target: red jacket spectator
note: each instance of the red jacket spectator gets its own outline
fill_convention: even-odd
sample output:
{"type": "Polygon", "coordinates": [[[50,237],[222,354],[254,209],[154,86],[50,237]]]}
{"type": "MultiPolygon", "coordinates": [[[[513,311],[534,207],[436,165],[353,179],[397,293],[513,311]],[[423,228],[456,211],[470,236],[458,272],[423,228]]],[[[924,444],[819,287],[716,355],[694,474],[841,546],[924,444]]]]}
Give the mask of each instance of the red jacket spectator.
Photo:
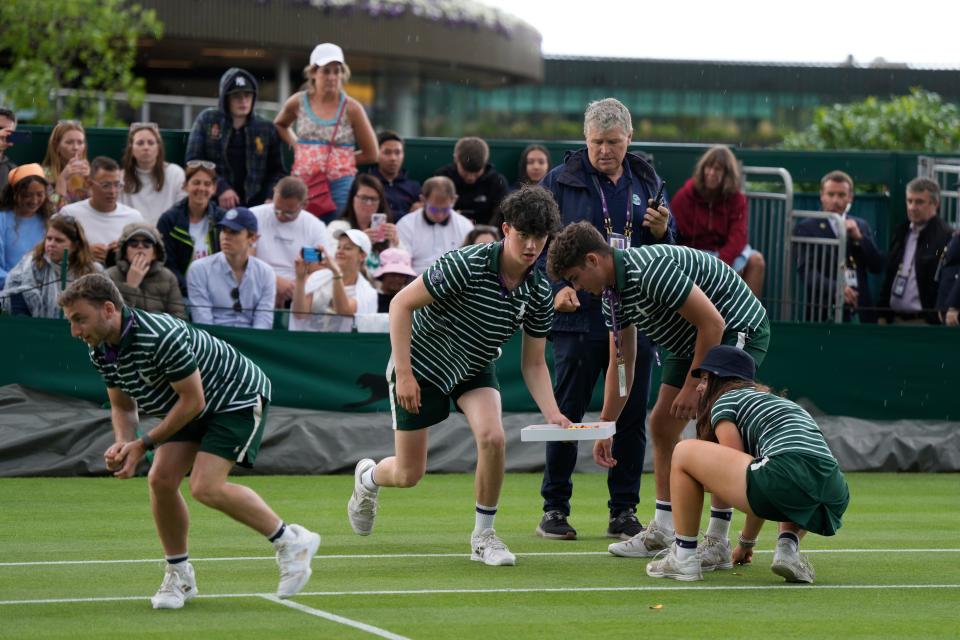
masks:
{"type": "Polygon", "coordinates": [[[713,202],[706,200],[696,188],[694,178],[690,178],[670,200],[670,206],[680,235],[679,244],[702,250],[717,252],[719,258],[731,266],[734,260],[744,249],[748,242],[747,231],[747,202],[743,193],[737,192],[713,202]]]}

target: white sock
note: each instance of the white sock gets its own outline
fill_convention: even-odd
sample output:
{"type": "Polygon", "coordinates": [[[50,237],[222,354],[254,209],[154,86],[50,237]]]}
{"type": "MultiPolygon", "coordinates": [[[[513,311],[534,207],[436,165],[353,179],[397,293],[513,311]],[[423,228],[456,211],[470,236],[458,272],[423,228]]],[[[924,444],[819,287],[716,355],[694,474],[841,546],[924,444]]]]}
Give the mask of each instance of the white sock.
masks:
{"type": "Polygon", "coordinates": [[[474,533],[475,535],[486,529],[493,529],[498,506],[487,506],[477,503],[475,507],[475,526],[474,533]]]}
{"type": "Polygon", "coordinates": [[[673,516],[672,511],[672,506],[670,501],[666,501],[656,500],[656,507],[654,520],[661,527],[670,531],[674,530],[673,516]]]}
{"type": "Polygon", "coordinates": [[[374,477],[374,473],[376,468],[375,464],[373,467],[362,473],[360,478],[362,486],[367,490],[376,494],[379,490],[379,485],[376,484],[374,477]]]}
{"type": "Polygon", "coordinates": [[[723,539],[727,539],[729,534],[729,530],[732,519],[733,509],[721,509],[711,508],[711,514],[706,535],[716,538],[723,539]]]}
{"type": "Polygon", "coordinates": [[[677,534],[675,537],[676,541],[675,548],[675,553],[679,561],[686,561],[690,558],[696,556],[697,546],[697,536],[684,536],[677,534]]]}

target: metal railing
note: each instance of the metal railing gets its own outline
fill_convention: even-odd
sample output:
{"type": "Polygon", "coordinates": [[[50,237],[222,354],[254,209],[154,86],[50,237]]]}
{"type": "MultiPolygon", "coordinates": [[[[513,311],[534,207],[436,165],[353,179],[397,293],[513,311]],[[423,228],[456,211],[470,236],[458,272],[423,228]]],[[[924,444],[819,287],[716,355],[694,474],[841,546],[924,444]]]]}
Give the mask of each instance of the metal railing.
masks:
{"type": "MultiPolygon", "coordinates": [[[[96,102],[97,127],[103,126],[108,102],[114,102],[119,117],[127,116],[131,121],[156,122],[164,129],[175,129],[190,130],[198,113],[206,108],[219,106],[219,99],[177,95],[145,94],[143,102],[137,108],[132,105],[127,94],[123,92],[99,93],[89,97],[84,96],[81,100],[96,102]]],[[[258,99],[256,103],[256,113],[271,120],[283,105],[277,102],[263,101],[258,99]]],[[[78,92],[71,89],[60,89],[51,93],[56,103],[58,113],[63,111],[64,98],[75,96],[78,92]]]]}
{"type": "Polygon", "coordinates": [[[785,168],[771,167],[742,166],[741,170],[742,178],[742,189],[748,202],[748,239],[750,246],[764,254],[767,266],[763,299],[771,320],[784,320],[790,316],[790,306],[792,282],[789,276],[793,270],[790,237],[792,230],[790,215],[793,209],[793,182],[790,173],[785,168]],[[750,190],[750,182],[764,183],[764,189],[750,190]]]}
{"type": "Polygon", "coordinates": [[[789,243],[790,253],[796,256],[795,267],[793,263],[787,263],[787,277],[793,296],[786,302],[790,308],[789,315],[780,319],[798,322],[831,322],[840,323],[844,321],[844,293],[846,285],[846,237],[843,218],[839,214],[809,211],[792,211],[789,217],[789,243]],[[820,220],[819,227],[824,228],[828,225],[834,229],[834,237],[800,235],[796,233],[796,225],[810,219],[820,220]]]}
{"type": "Polygon", "coordinates": [[[955,229],[960,228],[960,158],[936,158],[928,156],[918,156],[918,177],[927,177],[937,182],[941,191],[940,216],[955,229]]]}

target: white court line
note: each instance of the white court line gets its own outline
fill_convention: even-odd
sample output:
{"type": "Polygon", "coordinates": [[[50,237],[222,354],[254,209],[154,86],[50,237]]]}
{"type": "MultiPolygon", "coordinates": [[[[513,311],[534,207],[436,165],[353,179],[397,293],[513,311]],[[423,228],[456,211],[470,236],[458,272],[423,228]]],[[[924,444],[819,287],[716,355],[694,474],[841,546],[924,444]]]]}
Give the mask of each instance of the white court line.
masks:
{"type": "MultiPolygon", "coordinates": [[[[680,585],[676,586],[568,587],[549,588],[545,587],[513,588],[433,589],[300,592],[297,597],[377,596],[396,595],[415,595],[550,593],[682,591],[700,590],[707,591],[730,591],[789,590],[798,592],[813,590],[833,590],[960,589],[960,584],[918,584],[812,585],[778,585],[680,585]]],[[[6,600],[0,600],[0,606],[89,603],[133,601],[149,602],[148,596],[106,596],[102,597],[6,600]]],[[[273,594],[255,593],[236,593],[232,594],[197,594],[195,599],[270,598],[273,594]]]]}
{"type": "Polygon", "coordinates": [[[408,638],[368,624],[347,618],[328,612],[312,608],[290,600],[283,600],[274,595],[262,595],[264,599],[271,601],[307,614],[322,618],[330,621],[352,627],[389,640],[410,640],[408,638]]]}
{"type": "MultiPolygon", "coordinates": [[[[398,554],[336,554],[315,556],[313,560],[372,559],[454,558],[470,557],[468,553],[402,553],[398,554]]],[[[0,567],[41,566],[73,565],[161,563],[162,559],[158,558],[143,559],[58,560],[50,561],[15,562],[0,562],[0,567]]],[[[803,554],[869,554],[873,553],[888,554],[937,552],[942,553],[960,553],[960,548],[919,548],[871,549],[856,548],[852,549],[803,549],[803,554]]],[[[559,552],[538,552],[516,553],[517,557],[612,556],[608,551],[563,551],[559,552]]],[[[248,557],[226,557],[190,558],[190,562],[235,562],[258,561],[275,561],[275,556],[252,556],[248,557]]],[[[774,550],[755,550],[754,554],[771,554],[774,550]]]]}

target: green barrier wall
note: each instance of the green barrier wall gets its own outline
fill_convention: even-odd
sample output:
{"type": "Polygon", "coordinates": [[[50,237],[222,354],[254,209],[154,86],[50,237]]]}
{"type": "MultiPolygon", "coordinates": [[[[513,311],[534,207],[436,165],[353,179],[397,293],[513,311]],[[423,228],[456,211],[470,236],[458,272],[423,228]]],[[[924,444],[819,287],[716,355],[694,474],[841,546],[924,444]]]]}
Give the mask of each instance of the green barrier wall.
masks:
{"type": "MultiPolygon", "coordinates": [[[[818,183],[821,177],[831,170],[841,169],[849,173],[858,184],[886,185],[890,195],[880,196],[878,203],[855,202],[852,212],[856,215],[875,217],[877,235],[885,249],[888,229],[905,219],[904,188],[916,175],[918,153],[835,151],[816,152],[757,149],[736,149],[737,155],[745,165],[783,167],[790,172],[795,182],[818,183]]],[[[668,190],[673,194],[690,175],[696,162],[707,145],[686,144],[638,143],[632,148],[652,154],[658,171],[668,183],[668,190]]],[[[406,141],[406,167],[411,176],[421,181],[432,175],[436,169],[451,162],[455,140],[447,138],[411,138],[406,141]]],[[[88,156],[106,155],[120,160],[126,140],[126,129],[87,129],[88,156]]],[[[518,159],[523,148],[531,141],[521,140],[489,140],[492,161],[512,184],[516,179],[518,159]]],[[[52,126],[22,125],[19,129],[31,131],[33,135],[31,142],[17,145],[8,152],[11,158],[18,163],[41,162],[52,126]]],[[[167,130],[163,134],[167,159],[182,165],[188,132],[167,130]]],[[[551,141],[544,143],[551,153],[553,165],[560,162],[565,151],[582,147],[583,141],[551,141]]],[[[287,168],[292,165],[292,155],[287,150],[287,168]]]]}
{"type": "MultiPolygon", "coordinates": [[[[866,419],[907,419],[960,420],[957,366],[960,361],[960,332],[952,328],[856,325],[773,324],[771,350],[760,372],[760,379],[795,399],[808,398],[826,414],[854,416],[866,419]]],[[[210,327],[211,333],[227,340],[258,363],[273,380],[275,405],[334,411],[388,411],[384,373],[390,345],[386,334],[323,334],[210,327]]],[[[105,390],[88,359],[85,345],[71,337],[66,321],[0,316],[0,353],[4,353],[0,374],[0,384],[17,384],[99,402],[106,401],[105,390]]],[[[519,369],[520,341],[516,338],[507,344],[497,364],[505,411],[532,411],[537,410],[525,388],[519,369]]],[[[655,369],[654,389],[658,385],[659,369],[655,369]]],[[[599,387],[594,405],[599,408],[599,387]]]]}

